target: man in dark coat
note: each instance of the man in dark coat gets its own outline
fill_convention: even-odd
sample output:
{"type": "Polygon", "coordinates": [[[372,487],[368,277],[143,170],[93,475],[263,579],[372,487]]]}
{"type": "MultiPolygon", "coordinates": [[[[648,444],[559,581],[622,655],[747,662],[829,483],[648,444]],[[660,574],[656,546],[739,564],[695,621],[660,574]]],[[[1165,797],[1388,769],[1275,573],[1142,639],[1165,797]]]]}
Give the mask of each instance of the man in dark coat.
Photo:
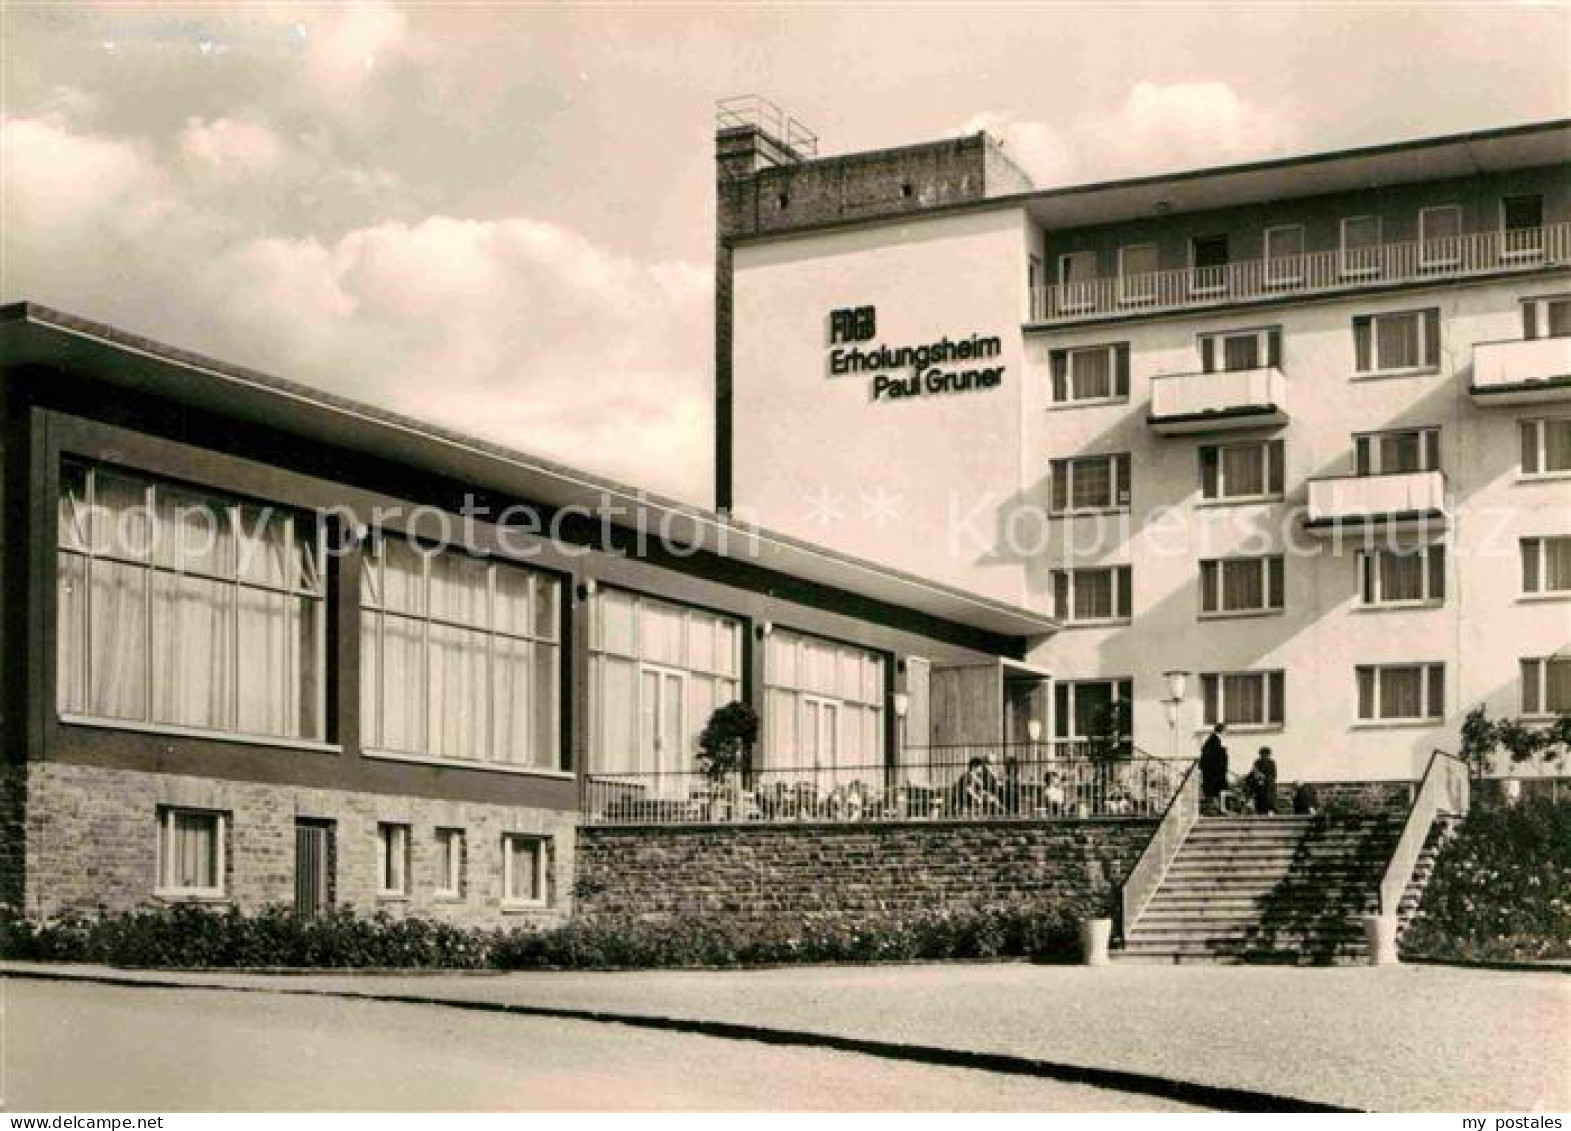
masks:
{"type": "Polygon", "coordinates": [[[1269,747],[1261,747],[1251,771],[1255,779],[1255,804],[1256,812],[1261,815],[1276,814],[1277,777],[1277,767],[1269,747]]]}
{"type": "Polygon", "coordinates": [[[1203,744],[1199,762],[1203,801],[1215,802],[1219,810],[1223,810],[1222,796],[1227,787],[1228,761],[1227,750],[1221,739],[1226,727],[1219,721],[1203,744]]]}

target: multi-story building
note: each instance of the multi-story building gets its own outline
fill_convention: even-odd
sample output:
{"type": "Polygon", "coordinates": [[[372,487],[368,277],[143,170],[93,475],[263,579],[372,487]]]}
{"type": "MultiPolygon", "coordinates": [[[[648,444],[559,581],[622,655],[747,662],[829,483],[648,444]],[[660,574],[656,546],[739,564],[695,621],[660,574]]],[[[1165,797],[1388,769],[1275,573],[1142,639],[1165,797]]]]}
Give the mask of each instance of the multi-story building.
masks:
{"type": "Polygon", "coordinates": [[[796,151],[763,120],[731,117],[719,129],[718,503],[780,530],[1056,617],[1064,626],[1029,657],[1048,678],[1004,716],[1038,721],[1059,739],[1084,736],[1112,700],[1131,701],[1135,742],[1149,751],[1189,750],[1212,721],[1224,721],[1246,746],[1271,745],[1289,775],[1325,779],[1413,778],[1436,746],[1451,749],[1468,708],[1536,719],[1571,709],[1571,122],[1557,122],[1109,183],[1032,190],[986,136],[827,159],[796,151]]]}

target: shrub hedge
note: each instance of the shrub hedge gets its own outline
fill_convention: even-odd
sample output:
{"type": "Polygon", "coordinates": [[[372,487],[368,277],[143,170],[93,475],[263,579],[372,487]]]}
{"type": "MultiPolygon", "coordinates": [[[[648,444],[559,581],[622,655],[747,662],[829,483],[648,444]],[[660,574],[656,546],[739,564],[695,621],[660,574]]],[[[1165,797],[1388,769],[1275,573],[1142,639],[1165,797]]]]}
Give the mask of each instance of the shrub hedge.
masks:
{"type": "Polygon", "coordinates": [[[1487,795],[1478,799],[1455,836],[1438,852],[1432,877],[1419,908],[1403,938],[1402,950],[1410,954],[1469,960],[1535,960],[1571,958],[1571,800],[1527,796],[1515,805],[1487,795]]]}
{"type": "Polygon", "coordinates": [[[470,930],[420,918],[363,917],[343,908],[314,918],[272,906],[253,915],[183,904],[103,918],[65,918],[39,924],[14,917],[0,918],[0,956],[19,960],[99,963],[125,967],[296,968],[583,969],[769,965],[799,963],[1025,958],[1040,961],[1069,960],[1077,955],[1076,921],[1088,912],[1078,904],[1018,903],[886,919],[875,923],[829,914],[788,922],[690,916],[681,918],[587,917],[544,930],[470,930]]]}

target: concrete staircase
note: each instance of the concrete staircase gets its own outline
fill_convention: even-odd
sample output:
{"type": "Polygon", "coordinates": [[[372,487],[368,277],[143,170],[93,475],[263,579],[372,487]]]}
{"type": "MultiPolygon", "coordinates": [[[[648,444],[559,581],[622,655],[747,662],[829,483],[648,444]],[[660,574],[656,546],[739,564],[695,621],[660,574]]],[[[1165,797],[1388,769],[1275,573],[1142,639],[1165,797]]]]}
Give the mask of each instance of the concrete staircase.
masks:
{"type": "MultiPolygon", "coordinates": [[[[1396,813],[1323,819],[1308,817],[1199,817],[1142,912],[1126,930],[1119,961],[1338,963],[1364,962],[1369,957],[1359,917],[1377,910],[1379,884],[1403,825],[1403,814],[1396,813]]],[[[1417,872],[1403,905],[1408,914],[1416,906],[1429,872],[1427,862],[1417,872]]]]}

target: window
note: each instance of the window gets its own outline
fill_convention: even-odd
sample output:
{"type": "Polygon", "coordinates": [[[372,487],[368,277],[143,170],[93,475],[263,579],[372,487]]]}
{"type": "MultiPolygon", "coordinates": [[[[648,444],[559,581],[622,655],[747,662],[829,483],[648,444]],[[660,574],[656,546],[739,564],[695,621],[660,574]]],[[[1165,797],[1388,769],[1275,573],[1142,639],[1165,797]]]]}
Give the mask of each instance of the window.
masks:
{"type": "Polygon", "coordinates": [[[1360,216],[1342,219],[1340,229],[1341,274],[1345,277],[1364,277],[1379,274],[1380,267],[1381,221],[1378,216],[1360,216]]]}
{"type": "Polygon", "coordinates": [[[1379,607],[1417,605],[1439,605],[1445,600],[1445,547],[1440,544],[1401,550],[1361,551],[1358,556],[1361,602],[1366,607],[1379,607]]]}
{"type": "Polygon", "coordinates": [[[1203,499],[1210,501],[1252,501],[1282,496],[1284,489],[1284,442],[1278,439],[1257,441],[1228,445],[1202,445],[1199,449],[1200,473],[1203,499]]]}
{"type": "Polygon", "coordinates": [[[1539,255],[1543,252],[1543,197],[1535,194],[1504,197],[1501,202],[1502,234],[1502,256],[1508,258],[1531,257],[1539,255]]]}
{"type": "Polygon", "coordinates": [[[1227,673],[1201,673],[1204,722],[1208,727],[1220,722],[1230,727],[1253,728],[1275,728],[1284,725],[1285,709],[1285,674],[1281,671],[1247,671],[1227,673]]]}
{"type": "Polygon", "coordinates": [[[1439,470],[1439,428],[1395,430],[1354,435],[1356,475],[1365,476],[1439,470]]]}
{"type": "Polygon", "coordinates": [[[1522,568],[1522,593],[1527,595],[1571,594],[1571,536],[1521,538],[1520,545],[1522,568]]]}
{"type": "Polygon", "coordinates": [[[1061,255],[1058,262],[1059,284],[1061,289],[1060,310],[1067,312],[1091,309],[1097,302],[1098,272],[1097,253],[1093,250],[1083,250],[1061,255]]]}
{"type": "Polygon", "coordinates": [[[1554,337],[1571,336],[1571,295],[1537,297],[1523,300],[1522,307],[1525,339],[1537,339],[1554,337]]]}
{"type": "Polygon", "coordinates": [[[543,906],[548,903],[547,864],[549,853],[546,839],[538,836],[514,834],[504,834],[502,841],[503,863],[503,906],[543,906]]]}
{"type": "Polygon", "coordinates": [[[1199,340],[1202,372],[1249,370],[1281,364],[1281,332],[1279,328],[1262,328],[1200,335],[1199,340]]]}
{"type": "Polygon", "coordinates": [[[1050,512],[1056,515],[1093,511],[1128,510],[1131,498],[1131,456],[1126,454],[1078,457],[1051,461],[1051,489],[1050,512]]]}
{"type": "Polygon", "coordinates": [[[1444,665],[1437,663],[1416,663],[1378,666],[1362,664],[1356,668],[1358,703],[1358,718],[1362,721],[1411,721],[1442,718],[1444,714],[1444,665]]]}
{"type": "Polygon", "coordinates": [[[324,630],[321,525],[314,517],[180,488],[131,474],[68,462],[62,466],[58,522],[58,707],[62,715],[258,737],[321,740],[324,736],[324,630]]]}
{"type": "Polygon", "coordinates": [[[508,767],[554,770],[560,768],[560,584],[547,574],[450,550],[431,549],[388,533],[374,538],[362,570],[362,734],[365,745],[379,752],[508,767]]]}
{"type": "Polygon", "coordinates": [[[466,835],[464,830],[456,828],[440,828],[435,831],[436,863],[436,896],[444,898],[460,898],[464,893],[464,872],[466,861],[466,835]]]}
{"type": "Polygon", "coordinates": [[[1276,286],[1300,283],[1303,277],[1303,257],[1305,248],[1304,229],[1302,225],[1286,225],[1266,229],[1264,237],[1267,284],[1276,286]]]}
{"type": "Polygon", "coordinates": [[[1104,403],[1129,399],[1129,347],[1127,343],[1054,350],[1050,355],[1052,378],[1052,399],[1055,404],[1084,403],[1104,403]]]}
{"type": "Polygon", "coordinates": [[[376,835],[378,895],[384,897],[408,897],[409,889],[410,830],[406,824],[378,823],[376,835]]]}
{"type": "Polygon", "coordinates": [[[1355,343],[1356,369],[1359,374],[1399,373],[1438,367],[1440,359],[1439,309],[1431,309],[1355,317],[1353,321],[1355,343]]]}
{"type": "Polygon", "coordinates": [[[1227,235],[1213,235],[1192,238],[1190,245],[1191,275],[1191,292],[1197,294],[1215,294],[1225,290],[1227,279],[1226,271],[1229,260],[1229,245],[1227,235]]]}
{"type": "Polygon", "coordinates": [[[590,654],[591,769],[611,773],[662,773],[672,785],[696,768],[697,739],[715,709],[741,698],[742,626],[738,619],[601,585],[591,603],[590,654]]]}
{"type": "Polygon", "coordinates": [[[1520,422],[1521,456],[1521,472],[1523,476],[1549,476],[1571,472],[1571,417],[1525,420],[1520,422]]]}
{"type": "MultiPolygon", "coordinates": [[[[1097,736],[1105,729],[1115,703],[1132,703],[1132,678],[1111,678],[1094,680],[1060,681],[1055,684],[1054,734],[1057,739],[1067,741],[1084,741],[1097,736]]],[[[1128,720],[1130,715],[1124,712],[1121,718],[1128,720]]]]}
{"type": "Polygon", "coordinates": [[[1571,655],[1520,660],[1522,712],[1525,716],[1542,717],[1571,713],[1571,655]]]}
{"type": "Polygon", "coordinates": [[[1118,253],[1119,299],[1125,303],[1143,303],[1153,301],[1157,296],[1157,248],[1155,244],[1139,244],[1120,247],[1118,253]]]}
{"type": "Polygon", "coordinates": [[[1053,570],[1055,616],[1064,624],[1094,624],[1127,621],[1131,616],[1131,597],[1132,569],[1128,566],[1053,570]]]}
{"type": "Polygon", "coordinates": [[[853,780],[869,768],[885,764],[884,706],[886,694],[886,656],[866,649],[777,628],[766,637],[764,677],[768,731],[762,752],[770,770],[797,770],[830,784],[853,780]]]}
{"type": "Polygon", "coordinates": [[[218,812],[166,807],[158,812],[158,895],[175,897],[223,897],[226,886],[225,815],[218,812]]]}
{"type": "Polygon", "coordinates": [[[1444,205],[1421,209],[1419,215],[1420,263],[1422,267],[1455,266],[1461,262],[1461,211],[1458,205],[1444,205]]]}
{"type": "Polygon", "coordinates": [[[1285,559],[1280,555],[1202,560],[1200,566],[1201,612],[1207,615],[1236,615],[1277,611],[1284,609],[1285,559]]]}
{"type": "Polygon", "coordinates": [[[319,914],[330,908],[334,900],[334,884],[336,872],[336,840],[334,823],[328,819],[297,818],[295,824],[295,909],[298,914],[309,916],[319,914]]]}

